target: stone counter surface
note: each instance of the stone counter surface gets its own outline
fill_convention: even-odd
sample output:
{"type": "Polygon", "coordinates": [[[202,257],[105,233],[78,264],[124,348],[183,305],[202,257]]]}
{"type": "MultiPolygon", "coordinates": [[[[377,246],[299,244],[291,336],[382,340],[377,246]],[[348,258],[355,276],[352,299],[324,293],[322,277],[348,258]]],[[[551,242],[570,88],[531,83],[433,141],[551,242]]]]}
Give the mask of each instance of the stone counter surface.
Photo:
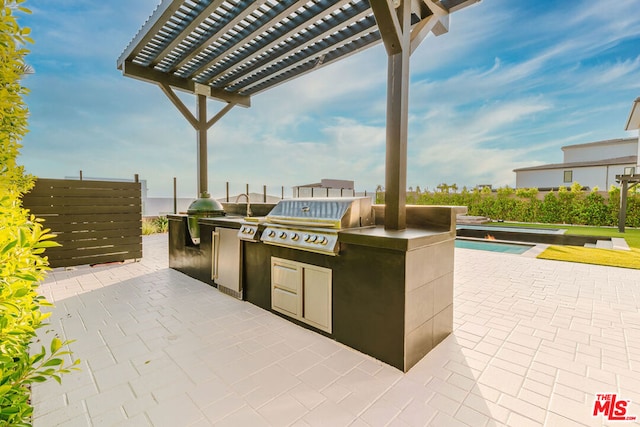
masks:
{"type": "Polygon", "coordinates": [[[439,243],[451,239],[451,233],[447,231],[431,230],[412,228],[399,231],[391,230],[386,230],[381,226],[370,227],[344,230],[339,233],[339,241],[342,243],[401,251],[409,251],[417,249],[421,247],[439,243]]]}

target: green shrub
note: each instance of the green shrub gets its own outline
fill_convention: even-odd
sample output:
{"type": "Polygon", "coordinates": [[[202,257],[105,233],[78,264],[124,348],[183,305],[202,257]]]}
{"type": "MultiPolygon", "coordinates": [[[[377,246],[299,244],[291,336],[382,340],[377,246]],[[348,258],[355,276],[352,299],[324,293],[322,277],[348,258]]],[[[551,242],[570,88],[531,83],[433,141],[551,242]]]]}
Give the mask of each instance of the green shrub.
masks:
{"type": "MultiPolygon", "coordinates": [[[[612,186],[607,199],[595,189],[585,194],[580,183],[574,183],[570,188],[562,187],[556,192],[548,192],[541,201],[537,189],[514,189],[506,187],[493,191],[487,187],[470,191],[465,188],[459,193],[449,191],[455,187],[440,183],[436,192],[423,191],[412,193],[407,198],[407,203],[415,203],[425,205],[446,205],[467,206],[469,215],[484,216],[497,220],[528,222],[573,224],[603,226],[617,226],[620,200],[620,189],[612,186]]],[[[640,193],[628,191],[626,226],[633,227],[640,227],[640,193]]],[[[379,190],[376,194],[377,203],[384,203],[384,192],[379,190]]]]}
{"type": "Polygon", "coordinates": [[[142,225],[142,234],[147,235],[159,233],[168,233],[168,219],[164,216],[160,217],[152,218],[143,218],[142,225]]]}
{"type": "Polygon", "coordinates": [[[603,196],[595,191],[591,191],[586,197],[583,204],[581,212],[579,214],[579,224],[603,226],[616,225],[617,221],[615,223],[611,222],[610,211],[610,207],[605,201],[603,196]]]}
{"type": "Polygon", "coordinates": [[[32,409],[30,402],[30,384],[53,378],[60,382],[60,375],[69,372],[79,361],[66,368],[62,357],[71,354],[63,348],[70,342],[54,337],[46,350],[43,346],[36,354],[29,355],[29,345],[36,340],[36,330],[42,327],[48,315],[41,311],[41,307],[50,305],[36,291],[48,268],[48,260],[43,255],[45,248],[58,245],[50,240],[52,236],[35,217],[22,208],[21,196],[33,186],[33,180],[16,161],[21,146],[20,142],[27,131],[28,111],[22,97],[27,91],[19,82],[27,68],[24,59],[28,51],[23,47],[32,41],[28,38],[29,30],[19,26],[12,12],[17,11],[28,13],[21,5],[25,0],[2,0],[0,11],[0,426],[29,425],[32,409]]]}
{"type": "Polygon", "coordinates": [[[142,234],[145,235],[149,235],[157,233],[156,225],[152,219],[147,218],[143,218],[142,223],[142,234]]]}
{"type": "Polygon", "coordinates": [[[154,222],[158,233],[167,233],[168,231],[168,219],[164,216],[160,216],[162,217],[157,217],[154,222]]]}

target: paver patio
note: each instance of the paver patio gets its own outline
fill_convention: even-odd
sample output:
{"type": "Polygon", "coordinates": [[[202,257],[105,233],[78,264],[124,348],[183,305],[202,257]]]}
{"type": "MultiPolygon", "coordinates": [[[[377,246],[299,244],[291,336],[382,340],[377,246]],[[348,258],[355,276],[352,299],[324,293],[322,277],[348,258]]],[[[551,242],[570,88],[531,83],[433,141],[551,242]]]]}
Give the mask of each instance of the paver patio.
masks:
{"type": "Polygon", "coordinates": [[[456,248],[455,275],[454,332],[406,374],[396,369],[245,302],[239,301],[167,267],[167,235],[144,236],[144,259],[139,262],[53,271],[40,290],[56,305],[49,328],[76,342],[70,347],[82,361],[82,370],[65,376],[61,386],[52,381],[33,386],[34,426],[264,426],[501,426],[640,425],[640,421],[607,421],[593,415],[596,393],[617,393],[618,400],[630,400],[626,415],[640,417],[640,271],[542,260],[529,257],[456,248]]]}

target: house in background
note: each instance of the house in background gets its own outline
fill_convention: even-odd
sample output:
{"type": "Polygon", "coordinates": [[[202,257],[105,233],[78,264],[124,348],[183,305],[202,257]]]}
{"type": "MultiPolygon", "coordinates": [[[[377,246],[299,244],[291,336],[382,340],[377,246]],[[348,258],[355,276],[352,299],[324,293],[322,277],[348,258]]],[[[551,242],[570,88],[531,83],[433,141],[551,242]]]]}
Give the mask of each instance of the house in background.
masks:
{"type": "Polygon", "coordinates": [[[635,167],[638,163],[638,137],[615,139],[562,147],[564,158],[563,163],[544,165],[515,169],[516,177],[516,188],[537,188],[541,190],[556,189],[561,186],[569,187],[575,182],[592,189],[596,187],[604,191],[608,190],[611,185],[617,185],[615,176],[624,174],[626,168],[635,167]]]}
{"type": "Polygon", "coordinates": [[[348,197],[355,196],[354,181],[349,180],[327,179],[321,179],[320,183],[307,184],[293,187],[293,198],[314,197],[348,197]]]}

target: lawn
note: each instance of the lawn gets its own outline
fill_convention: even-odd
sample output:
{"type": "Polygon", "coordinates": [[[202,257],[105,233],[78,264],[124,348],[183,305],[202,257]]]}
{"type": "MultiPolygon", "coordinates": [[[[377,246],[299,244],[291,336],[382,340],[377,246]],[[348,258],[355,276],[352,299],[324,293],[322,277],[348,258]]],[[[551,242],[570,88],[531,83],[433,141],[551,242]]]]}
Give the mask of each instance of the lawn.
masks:
{"type": "Polygon", "coordinates": [[[538,258],[572,262],[584,263],[629,268],[640,269],[640,229],[627,228],[625,233],[620,233],[616,227],[603,227],[542,224],[520,223],[494,223],[485,225],[492,226],[509,226],[527,228],[543,228],[566,229],[568,234],[624,238],[631,249],[627,251],[587,248],[575,246],[551,246],[539,255],[538,258]]]}

